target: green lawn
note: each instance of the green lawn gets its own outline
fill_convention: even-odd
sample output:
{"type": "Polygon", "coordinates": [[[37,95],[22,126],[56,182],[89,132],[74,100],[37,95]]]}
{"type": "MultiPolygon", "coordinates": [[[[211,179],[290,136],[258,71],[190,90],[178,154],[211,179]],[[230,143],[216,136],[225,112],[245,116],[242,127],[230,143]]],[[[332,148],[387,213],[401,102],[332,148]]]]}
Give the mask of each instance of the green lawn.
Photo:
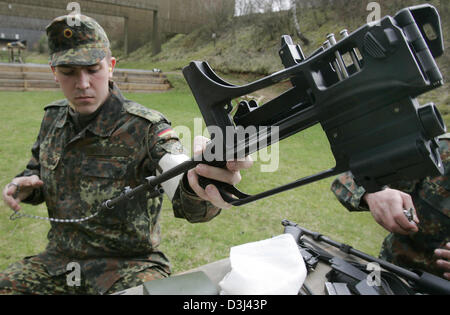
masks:
{"type": "MultiPolygon", "coordinates": [[[[223,258],[228,257],[230,246],[268,238],[282,233],[281,220],[286,218],[351,245],[376,256],[386,232],[376,224],[369,213],[350,213],[341,206],[329,189],[331,178],[239,207],[225,210],[211,222],[199,224],[192,224],[173,217],[170,202],[166,200],[163,207],[162,230],[163,239],[160,249],[166,253],[172,261],[174,272],[178,272],[223,258]]],[[[0,186],[4,187],[13,177],[23,169],[29,159],[30,149],[38,132],[45,104],[62,97],[62,93],[48,92],[0,92],[0,162],[0,186]]],[[[260,171],[262,166],[267,164],[258,156],[253,168],[242,173],[243,179],[238,187],[245,192],[257,193],[334,166],[334,160],[330,152],[325,136],[320,127],[316,126],[279,143],[279,166],[277,172],[265,173],[260,171]]],[[[25,256],[32,255],[44,249],[46,244],[46,236],[49,226],[47,222],[24,218],[14,221],[9,220],[11,210],[2,204],[0,208],[0,269],[25,256]]],[[[200,113],[189,91],[180,79],[171,78],[176,88],[167,93],[141,94],[125,94],[125,96],[147,106],[163,112],[172,122],[174,126],[187,126],[192,130],[195,118],[201,118],[200,113]]],[[[22,208],[28,213],[46,215],[45,205],[35,207],[26,205],[22,208]]],[[[185,136],[184,141],[192,141],[185,136]]]]}

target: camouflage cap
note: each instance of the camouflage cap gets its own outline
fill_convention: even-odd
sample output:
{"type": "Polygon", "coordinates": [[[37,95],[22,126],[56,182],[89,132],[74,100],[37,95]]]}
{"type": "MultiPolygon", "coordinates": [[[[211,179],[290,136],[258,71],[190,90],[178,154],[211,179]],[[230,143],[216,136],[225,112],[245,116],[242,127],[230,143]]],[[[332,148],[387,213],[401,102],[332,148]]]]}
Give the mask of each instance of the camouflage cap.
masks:
{"type": "Polygon", "coordinates": [[[66,15],[55,18],[46,28],[48,38],[48,42],[50,57],[49,59],[52,66],[65,65],[90,65],[98,63],[106,56],[110,46],[109,41],[105,32],[101,26],[93,19],[84,15],[66,15]]]}

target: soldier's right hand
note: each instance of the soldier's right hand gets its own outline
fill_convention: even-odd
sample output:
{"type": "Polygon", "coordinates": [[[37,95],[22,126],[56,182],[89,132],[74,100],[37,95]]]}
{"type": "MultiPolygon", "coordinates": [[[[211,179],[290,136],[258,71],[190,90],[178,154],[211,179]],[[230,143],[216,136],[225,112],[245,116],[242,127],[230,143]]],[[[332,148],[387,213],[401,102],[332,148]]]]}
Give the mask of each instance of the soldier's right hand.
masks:
{"type": "Polygon", "coordinates": [[[373,193],[366,193],[363,197],[369,207],[370,211],[376,222],[382,226],[387,230],[393,233],[401,234],[405,235],[417,232],[419,220],[415,212],[415,208],[411,196],[408,194],[398,190],[387,188],[381,191],[373,193]],[[409,222],[403,211],[405,209],[409,209],[412,208],[414,213],[412,222],[409,222]]]}
{"type": "Polygon", "coordinates": [[[44,184],[42,180],[36,175],[31,175],[33,176],[16,177],[9,183],[4,187],[2,196],[4,203],[14,211],[18,211],[21,209],[20,202],[28,197],[32,193],[34,189],[40,187],[44,184]]]}

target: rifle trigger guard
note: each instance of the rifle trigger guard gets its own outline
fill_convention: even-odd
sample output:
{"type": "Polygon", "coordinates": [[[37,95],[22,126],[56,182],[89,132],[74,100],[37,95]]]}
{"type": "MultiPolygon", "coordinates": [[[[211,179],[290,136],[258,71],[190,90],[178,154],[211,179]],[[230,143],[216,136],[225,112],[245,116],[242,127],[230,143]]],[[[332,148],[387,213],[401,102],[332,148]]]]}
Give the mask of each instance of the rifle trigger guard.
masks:
{"type": "Polygon", "coordinates": [[[225,202],[232,204],[244,198],[249,197],[249,195],[242,192],[232,185],[224,183],[225,184],[221,187],[217,187],[221,195],[225,202]],[[235,196],[239,198],[234,198],[228,194],[230,194],[235,196]]]}
{"type": "Polygon", "coordinates": [[[199,176],[199,183],[202,188],[205,189],[207,185],[211,184],[215,185],[221,195],[221,196],[225,202],[232,204],[244,198],[249,197],[249,195],[242,192],[232,185],[227,183],[199,176]],[[236,199],[229,195],[233,195],[237,197],[236,199]]]}

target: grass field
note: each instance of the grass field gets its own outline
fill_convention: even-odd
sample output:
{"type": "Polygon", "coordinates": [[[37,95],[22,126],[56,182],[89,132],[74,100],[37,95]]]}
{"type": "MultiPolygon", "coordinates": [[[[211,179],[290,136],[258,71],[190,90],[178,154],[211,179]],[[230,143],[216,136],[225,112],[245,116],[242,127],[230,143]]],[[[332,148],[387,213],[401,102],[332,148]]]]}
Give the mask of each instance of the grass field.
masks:
{"type": "MultiPolygon", "coordinates": [[[[282,233],[281,220],[286,218],[296,222],[312,230],[318,231],[376,256],[386,232],[376,224],[369,213],[350,213],[341,206],[329,189],[331,178],[245,205],[222,211],[221,215],[208,223],[194,224],[173,217],[170,201],[166,200],[163,207],[162,230],[163,240],[160,247],[171,259],[175,273],[223,258],[228,257],[230,246],[268,238],[282,233]]],[[[0,92],[0,186],[4,187],[15,175],[23,170],[30,156],[30,149],[38,132],[43,113],[43,107],[50,102],[63,97],[61,93],[49,92],[0,92]]],[[[267,163],[257,157],[253,168],[242,173],[243,179],[238,187],[245,192],[257,193],[334,166],[334,162],[325,137],[320,127],[316,126],[279,143],[279,166],[277,172],[267,173],[261,172],[261,167],[267,163]]],[[[11,210],[2,204],[0,208],[0,269],[17,260],[37,253],[46,247],[46,235],[50,225],[46,222],[24,218],[14,221],[9,220],[11,210]]],[[[125,94],[125,96],[147,106],[163,112],[172,122],[174,126],[187,126],[192,130],[195,118],[201,117],[193,98],[181,80],[173,78],[174,89],[166,93],[144,94],[125,94]]],[[[23,210],[29,214],[46,215],[45,205],[33,206],[24,205],[23,210]]],[[[185,137],[183,141],[191,141],[185,137]]]]}

